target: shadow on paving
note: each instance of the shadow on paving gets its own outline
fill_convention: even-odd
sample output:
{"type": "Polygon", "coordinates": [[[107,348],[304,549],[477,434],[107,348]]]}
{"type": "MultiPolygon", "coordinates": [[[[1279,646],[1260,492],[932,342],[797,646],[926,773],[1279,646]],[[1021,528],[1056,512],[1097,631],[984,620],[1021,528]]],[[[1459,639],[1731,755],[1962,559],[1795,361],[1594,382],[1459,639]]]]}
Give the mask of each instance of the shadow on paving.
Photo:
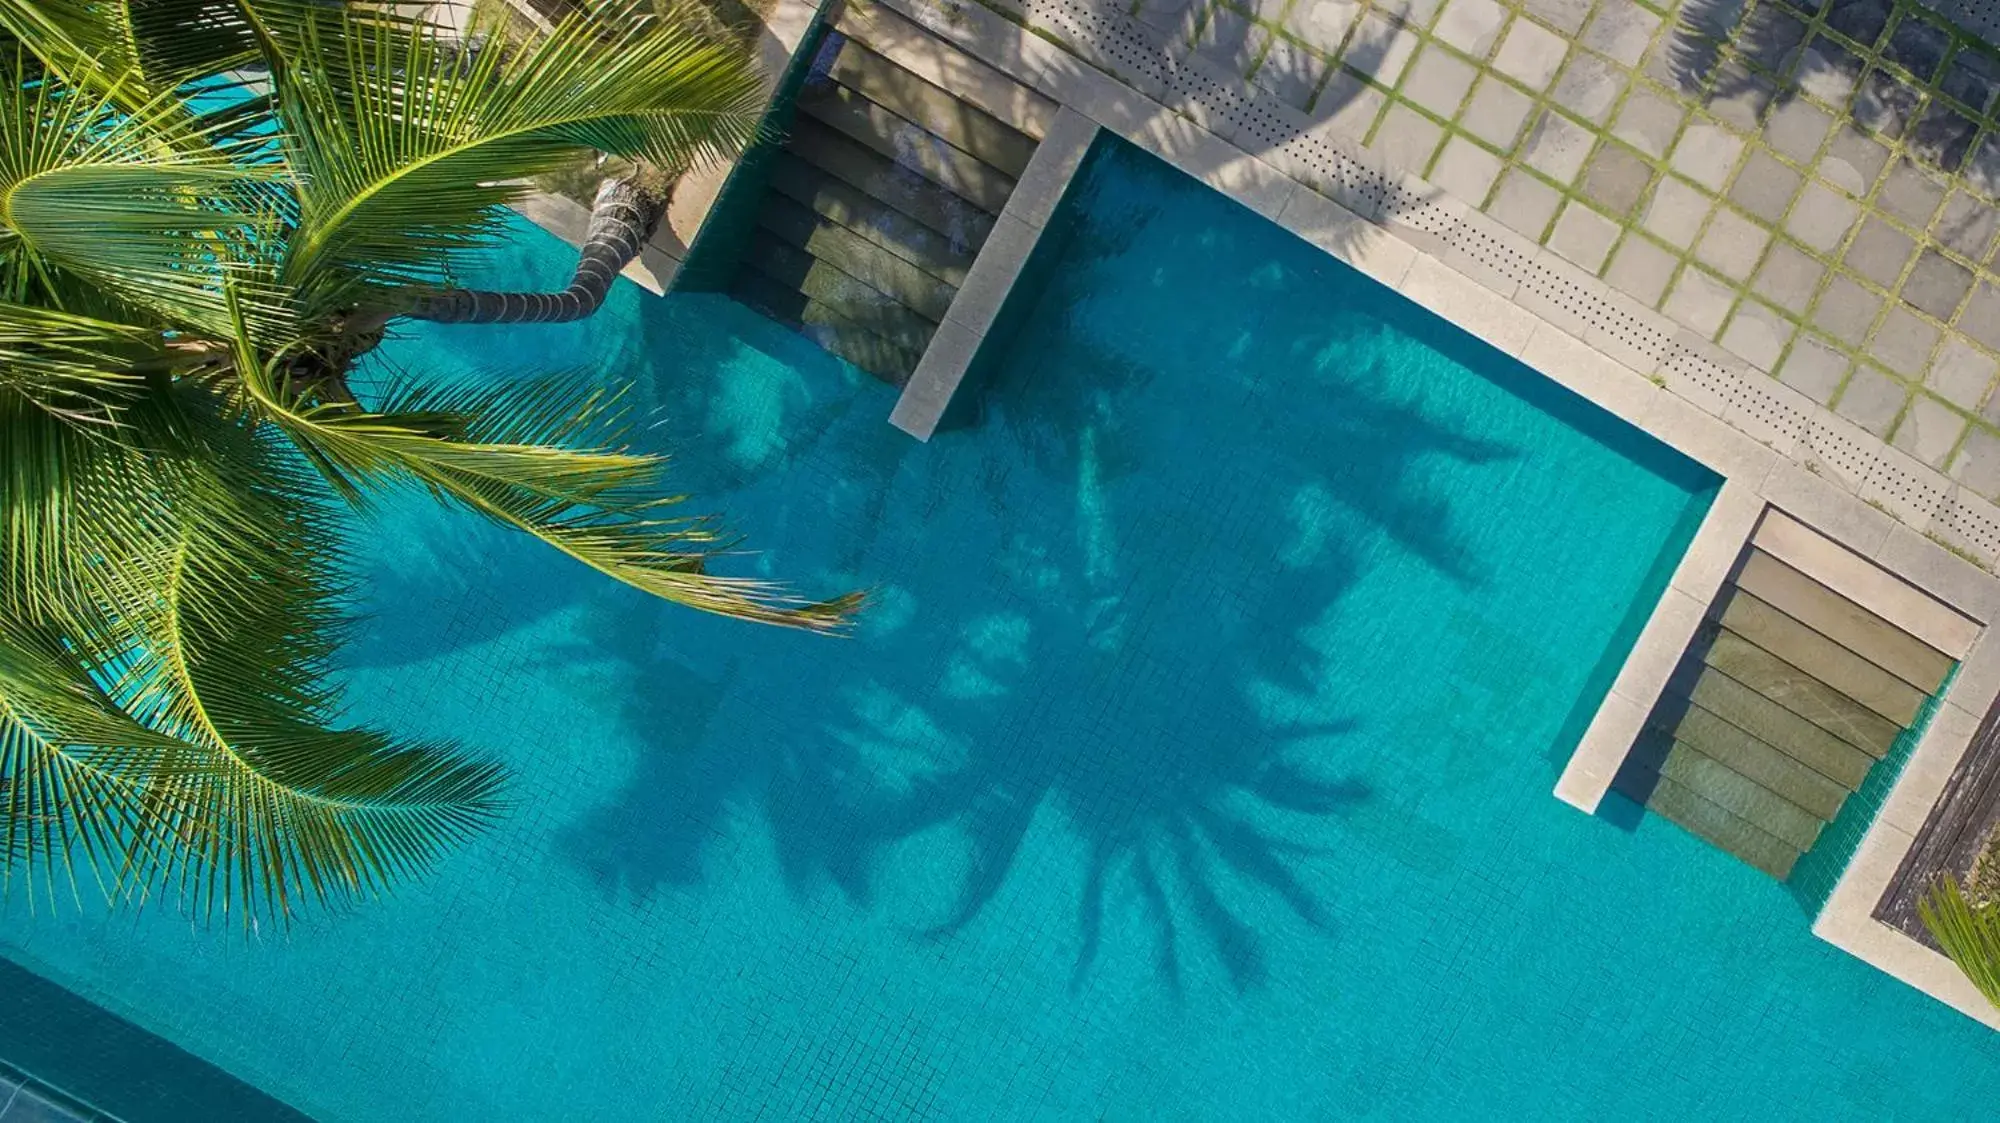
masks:
{"type": "MultiPolygon", "coordinates": [[[[921,447],[882,424],[886,395],[786,404],[782,448],[695,476],[702,495],[741,489],[731,511],[767,541],[825,524],[829,571],[882,581],[872,613],[846,645],[704,621],[609,590],[593,593],[578,650],[554,653],[550,667],[586,663],[637,755],[619,794],[569,827],[561,845],[611,896],[631,899],[730,876],[738,815],[761,817],[792,890],[806,896],[830,885],[862,908],[894,901],[932,915],[916,935],[944,939],[985,915],[1015,877],[1039,888],[1078,869],[1076,984],[1106,955],[1146,950],[1107,946],[1107,903],[1137,900],[1159,979],[1177,991],[1191,956],[1212,956],[1239,989],[1264,978],[1263,941],[1241,902],[1261,896],[1324,931],[1332,915],[1311,884],[1328,823],[1372,795],[1364,783],[1325,768],[1331,747],[1368,719],[1345,706],[1323,620],[1386,550],[1409,555],[1460,584],[1480,577],[1453,535],[1452,503],[1424,488],[1427,458],[1490,463],[1515,453],[1455,432],[1384,390],[1380,371],[1353,368],[1352,334],[1371,322],[1311,293],[1337,265],[1266,224],[1244,223],[1217,197],[1210,227],[1158,222],[1148,193],[1174,190],[1178,174],[1144,157],[1145,192],[1093,201],[978,398],[969,427],[921,447]],[[1120,314],[1169,302],[1189,284],[1254,290],[1239,324],[1188,309],[1199,351],[1176,345],[1183,323],[1120,323],[1120,314]],[[1136,239],[1147,262],[1181,262],[1171,277],[1135,269],[1127,258],[1136,239]],[[1264,262],[1245,276],[1208,266],[1248,258],[1264,262]]],[[[663,411],[712,436],[742,431],[722,364],[662,373],[663,411]]]]}
{"type": "Polygon", "coordinates": [[[1839,128],[1901,140],[1909,156],[1947,176],[1965,171],[1982,191],[1994,188],[1984,170],[1965,166],[1980,125],[1960,107],[1986,108],[2000,82],[2000,60],[1966,47],[1952,53],[1952,37],[1945,27],[1906,11],[1899,18],[1894,0],[1840,0],[1827,7],[1823,22],[1815,23],[1803,5],[1787,6],[1767,0],[1746,13],[1745,0],[1689,0],[1670,32],[1665,67],[1650,76],[1702,101],[1703,107],[1741,130],[1756,134],[1771,115],[1805,91],[1836,106],[1835,118],[1852,117],[1839,128]]]}

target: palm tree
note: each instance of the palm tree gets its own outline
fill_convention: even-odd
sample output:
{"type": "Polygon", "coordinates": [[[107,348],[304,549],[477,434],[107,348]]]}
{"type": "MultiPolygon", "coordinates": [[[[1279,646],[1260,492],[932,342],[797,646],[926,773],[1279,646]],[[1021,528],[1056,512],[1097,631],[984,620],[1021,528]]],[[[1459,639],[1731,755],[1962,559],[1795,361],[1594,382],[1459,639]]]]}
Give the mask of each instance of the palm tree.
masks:
{"type": "Polygon", "coordinates": [[[1940,874],[1919,903],[1919,918],[1940,947],[1990,1003],[2000,1009],[2000,906],[1988,901],[1974,902],[1950,874],[1940,874]]]}
{"type": "Polygon", "coordinates": [[[357,374],[356,363],[398,318],[548,320],[588,315],[658,220],[665,181],[696,162],[721,157],[753,136],[760,85],[738,50],[646,15],[576,15],[530,44],[481,48],[454,42],[392,2],[349,6],[324,0],[0,0],[0,272],[0,868],[39,895],[94,882],[112,901],[161,896],[199,915],[257,919],[368,896],[429,863],[502,810],[501,771],[449,743],[408,743],[376,729],[335,727],[340,700],[323,675],[346,618],[341,514],[405,483],[536,537],[585,565],[655,596],[711,612],[820,632],[840,628],[856,598],[810,602],[768,582],[709,573],[710,559],[733,543],[711,518],[677,514],[658,456],[625,447],[618,396],[575,376],[478,387],[357,374]],[[457,258],[492,241],[522,177],[569,165],[595,151],[639,162],[648,175],[605,185],[573,285],[559,296],[461,293],[445,283],[457,258]]]}

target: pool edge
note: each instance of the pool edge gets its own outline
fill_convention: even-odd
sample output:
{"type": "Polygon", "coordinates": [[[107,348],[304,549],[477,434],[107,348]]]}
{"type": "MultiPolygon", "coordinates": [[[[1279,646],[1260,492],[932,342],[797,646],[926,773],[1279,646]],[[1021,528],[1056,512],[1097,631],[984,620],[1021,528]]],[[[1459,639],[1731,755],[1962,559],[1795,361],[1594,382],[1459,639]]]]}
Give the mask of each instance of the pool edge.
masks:
{"type": "Polygon", "coordinates": [[[1413,176],[1380,170],[1296,112],[1207,72],[1199,61],[1128,27],[1123,15],[1080,0],[1008,4],[1016,21],[967,0],[877,0],[947,43],[1019,80],[1260,214],[1723,477],[1724,487],[1620,672],[1624,695],[1615,686],[1585,735],[1594,752],[1555,794],[1580,807],[1589,802],[1601,758],[1646,716],[1641,701],[1665,649],[1700,621],[1700,597],[1743,544],[1736,531],[1774,506],[1970,617],[1982,629],[1938,713],[1812,928],[1820,938],[1984,1024],[2000,1029],[2000,1018],[1943,956],[1872,917],[1874,902],[1913,842],[1913,829],[1896,824],[1928,815],[1986,711],[2000,698],[1999,581],[1989,569],[2000,554],[1978,529],[2000,527],[2000,509],[1781,384],[1765,379],[1749,388],[1742,364],[1551,255],[1413,176]],[[1523,289],[1525,269],[1539,270],[1544,287],[1571,294],[1570,302],[1523,289]],[[1342,170],[1334,178],[1294,149],[1308,145],[1342,170]],[[1586,299],[1610,310],[1596,323],[1573,306],[1586,299]],[[1666,341],[1649,349],[1629,337],[1640,328],[1666,341]],[[1031,14],[1056,28],[1040,35],[1027,29],[1031,14]],[[1268,144],[1261,155],[1244,149],[1232,137],[1268,144]]]}

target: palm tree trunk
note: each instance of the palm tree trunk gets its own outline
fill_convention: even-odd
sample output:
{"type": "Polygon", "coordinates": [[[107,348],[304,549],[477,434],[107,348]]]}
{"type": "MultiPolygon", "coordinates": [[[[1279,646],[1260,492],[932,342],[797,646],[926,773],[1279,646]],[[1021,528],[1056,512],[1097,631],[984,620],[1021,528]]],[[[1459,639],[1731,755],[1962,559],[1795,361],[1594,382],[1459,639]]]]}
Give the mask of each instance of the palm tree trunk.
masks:
{"type": "Polygon", "coordinates": [[[565,322],[586,318],[600,307],[618,273],[637,255],[652,236],[666,212],[667,199],[626,178],[606,179],[597,192],[576,270],[567,288],[560,292],[501,292],[451,289],[422,296],[405,316],[434,322],[479,323],[565,322]]]}

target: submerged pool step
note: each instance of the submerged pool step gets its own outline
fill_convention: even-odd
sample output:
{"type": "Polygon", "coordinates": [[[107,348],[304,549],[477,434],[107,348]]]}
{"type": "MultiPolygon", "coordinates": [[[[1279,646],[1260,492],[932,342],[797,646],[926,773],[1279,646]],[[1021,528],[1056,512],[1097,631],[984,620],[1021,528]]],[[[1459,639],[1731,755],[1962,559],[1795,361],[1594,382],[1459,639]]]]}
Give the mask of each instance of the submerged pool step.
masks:
{"type": "Polygon", "coordinates": [[[974,252],[991,232],[993,216],[926,179],[917,171],[903,166],[810,117],[801,115],[793,124],[788,137],[788,150],[804,163],[817,168],[945,237],[952,244],[970,247],[974,252]]]}
{"type": "Polygon", "coordinates": [[[1753,736],[1710,711],[1689,702],[1677,723],[1664,732],[1676,741],[1722,763],[1824,821],[1832,820],[1851,789],[1753,736]]]}
{"type": "Polygon", "coordinates": [[[949,48],[927,32],[888,11],[867,8],[843,14],[817,54],[780,148],[768,160],[762,195],[747,218],[731,292],[870,373],[901,385],[911,374],[948,311],[1056,110],[1055,104],[949,48]],[[847,31],[879,39],[879,48],[847,31]]]}
{"type": "Polygon", "coordinates": [[[815,258],[827,262],[898,303],[933,325],[942,320],[956,290],[872,241],[824,219],[814,211],[775,192],[767,200],[759,221],[760,227],[815,258]]]}
{"type": "Polygon", "coordinates": [[[1740,588],[1724,594],[1720,623],[1778,658],[1802,670],[1900,727],[1913,720],[1926,695],[1920,690],[1765,601],[1740,588]]]}
{"type": "Polygon", "coordinates": [[[897,346],[920,354],[936,326],[865,282],[762,229],[752,238],[744,260],[750,267],[832,309],[844,319],[875,334],[897,346]]]}
{"type": "Polygon", "coordinates": [[[1925,697],[1940,688],[1952,665],[1952,660],[1884,619],[1840,596],[1778,559],[1753,548],[1747,556],[1737,578],[1737,587],[1857,656],[1896,677],[1925,697]]]}
{"type": "Polygon", "coordinates": [[[1670,779],[1661,779],[1647,798],[1647,806],[1695,835],[1780,880],[1787,878],[1803,851],[1736,814],[1670,779]]]}
{"type": "Polygon", "coordinates": [[[1684,788],[1796,848],[1800,853],[1810,848],[1825,821],[1721,761],[1701,752],[1685,741],[1675,741],[1659,767],[1660,778],[1684,788]]]}
{"type": "Polygon", "coordinates": [[[919,172],[929,180],[990,214],[996,214],[1003,208],[1014,184],[1013,179],[944,139],[845,86],[831,84],[809,89],[798,99],[800,112],[902,166],[919,172]]]}
{"type": "Polygon", "coordinates": [[[1705,663],[1877,759],[1890,749],[1901,728],[1805,672],[1768,653],[1741,636],[1716,626],[1703,657],[1705,663]]]}
{"type": "Polygon", "coordinates": [[[773,164],[772,191],[812,210],[817,216],[877,245],[953,288],[962,285],[973,258],[972,250],[888,205],[785,151],[773,164]]]}
{"type": "MultiPolygon", "coordinates": [[[[1619,789],[1648,808],[1774,876],[1787,877],[1799,855],[1809,851],[1898,745],[1931,696],[1949,680],[1954,660],[1914,634],[1805,571],[1846,572],[1846,587],[1866,589],[1860,555],[1812,555],[1812,549],[1844,551],[1822,535],[1811,550],[1787,539],[1805,569],[1759,548],[1756,537],[1745,547],[1617,777],[1619,789]]],[[[1799,525],[1792,538],[1817,534],[1799,525]]]]}
{"type": "Polygon", "coordinates": [[[914,371],[919,355],[899,347],[775,278],[756,270],[744,269],[731,283],[729,294],[767,316],[800,332],[829,352],[892,384],[901,385],[914,371]]]}
{"type": "Polygon", "coordinates": [[[1836,737],[1747,686],[1711,668],[1701,667],[1686,696],[1692,703],[1852,791],[1865,778],[1875,759],[1871,755],[1836,737]]]}

